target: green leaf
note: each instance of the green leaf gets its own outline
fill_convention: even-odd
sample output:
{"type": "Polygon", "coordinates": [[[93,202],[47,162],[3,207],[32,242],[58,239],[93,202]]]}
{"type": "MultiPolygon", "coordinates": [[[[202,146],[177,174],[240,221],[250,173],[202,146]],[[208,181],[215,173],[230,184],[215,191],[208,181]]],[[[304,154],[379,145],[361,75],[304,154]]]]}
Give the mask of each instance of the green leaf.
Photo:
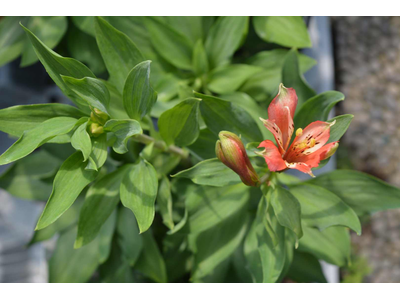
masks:
{"type": "Polygon", "coordinates": [[[331,172],[320,175],[316,178],[309,181],[312,184],[325,188],[338,196],[352,208],[359,215],[366,213],[372,213],[378,211],[397,208],[400,208],[400,190],[397,188],[379,179],[367,174],[351,170],[336,170],[331,172]]]}
{"type": "Polygon", "coordinates": [[[273,208],[278,221],[283,226],[293,231],[297,236],[299,240],[303,235],[301,223],[301,209],[300,204],[296,198],[287,190],[280,186],[276,186],[272,193],[270,201],[273,208]]]}
{"type": "MultiPolygon", "coordinates": [[[[139,235],[139,231],[135,217],[131,211],[121,206],[118,212],[118,222],[117,226],[118,236],[118,243],[120,246],[123,254],[129,262],[130,266],[134,266],[138,260],[139,256],[142,251],[144,242],[143,239],[143,235],[139,235]]],[[[145,249],[144,253],[145,252],[149,249],[145,249]]]]}
{"type": "Polygon", "coordinates": [[[78,79],[66,76],[61,76],[67,87],[73,91],[90,106],[98,109],[103,112],[108,114],[108,110],[110,99],[110,94],[107,88],[104,83],[100,80],[95,78],[86,77],[81,79],[78,79]]]}
{"type": "Polygon", "coordinates": [[[219,224],[209,229],[198,234],[189,235],[189,243],[192,244],[191,247],[194,251],[194,265],[192,273],[192,277],[195,282],[213,272],[222,262],[232,255],[240,244],[245,235],[247,227],[248,219],[245,211],[239,211],[223,221],[219,224]]]}
{"type": "MultiPolygon", "coordinates": [[[[67,48],[72,57],[80,61],[88,66],[92,70],[94,74],[98,75],[106,73],[106,67],[97,44],[94,33],[90,35],[81,30],[77,29],[76,27],[71,24],[68,29],[67,39],[67,48]]],[[[94,21],[93,23],[93,32],[94,30],[94,21]]]]}
{"type": "Polygon", "coordinates": [[[186,208],[188,211],[189,217],[186,225],[190,233],[198,233],[213,227],[237,212],[237,211],[245,209],[249,199],[249,189],[240,183],[239,185],[219,188],[214,188],[199,186],[196,190],[189,194],[186,200],[186,208]]]}
{"type": "Polygon", "coordinates": [[[45,228],[41,230],[35,231],[34,232],[33,236],[28,245],[32,245],[36,243],[48,240],[58,233],[62,233],[67,230],[72,226],[76,224],[78,220],[80,210],[83,202],[78,199],[59,219],[52,224],[45,228]]]}
{"type": "Polygon", "coordinates": [[[159,54],[161,56],[167,61],[176,67],[185,70],[191,70],[192,68],[191,57],[192,59],[192,42],[183,35],[168,24],[154,17],[145,17],[145,23],[146,27],[150,35],[150,37],[153,46],[159,54]]]}
{"type": "Polygon", "coordinates": [[[326,121],[331,123],[335,121],[335,125],[330,128],[330,137],[327,143],[336,142],[334,141],[339,141],[342,136],[344,135],[348,128],[354,116],[349,114],[345,114],[347,115],[341,115],[326,121]]]}
{"type": "Polygon", "coordinates": [[[243,16],[225,16],[223,17],[219,17],[217,21],[213,25],[208,34],[206,39],[205,46],[208,56],[211,68],[211,69],[224,64],[232,57],[234,53],[239,47],[246,36],[248,31],[248,21],[249,17],[243,16]]]}
{"type": "Polygon", "coordinates": [[[98,234],[104,224],[110,216],[119,202],[120,199],[119,194],[119,188],[124,176],[128,170],[128,166],[124,166],[103,177],[89,188],[82,208],[80,213],[78,227],[78,233],[74,247],[79,248],[93,241],[98,234]]]}
{"type": "Polygon", "coordinates": [[[119,92],[116,87],[109,82],[107,81],[103,81],[110,93],[110,99],[109,110],[111,119],[129,119],[129,117],[125,110],[123,102],[122,93],[119,92]]]}
{"type": "Polygon", "coordinates": [[[181,156],[163,152],[165,153],[160,153],[154,157],[151,161],[151,163],[154,167],[157,172],[158,176],[170,174],[172,170],[174,170],[177,165],[178,165],[182,158],[181,156]]]}
{"type": "Polygon", "coordinates": [[[169,25],[177,31],[184,35],[187,39],[191,41],[192,44],[195,44],[198,40],[202,38],[203,34],[203,16],[165,16],[164,18],[169,25]]]}
{"type": "Polygon", "coordinates": [[[139,122],[132,120],[109,120],[104,126],[104,130],[112,133],[116,140],[113,145],[114,151],[120,154],[124,154],[124,153],[128,152],[127,143],[129,139],[133,136],[140,134],[143,132],[139,122]]]}
{"type": "Polygon", "coordinates": [[[169,179],[164,175],[161,179],[160,181],[157,198],[157,201],[159,208],[161,216],[162,216],[163,222],[170,230],[174,230],[173,212],[172,205],[173,205],[171,193],[171,187],[169,179]]]}
{"type": "Polygon", "coordinates": [[[344,100],[344,96],[342,93],[334,91],[328,91],[315,96],[306,101],[298,110],[295,116],[294,121],[296,128],[304,128],[312,122],[319,120],[320,121],[327,121],[330,110],[339,102],[344,100]]]}
{"type": "MultiPolygon", "coordinates": [[[[45,44],[50,48],[53,48],[58,45],[65,33],[67,29],[68,22],[67,17],[63,16],[32,16],[26,26],[45,44]]],[[[38,59],[35,53],[35,51],[31,44],[25,43],[24,51],[23,49],[22,54],[22,58],[20,66],[25,67],[35,63],[38,59]]]]}
{"type": "Polygon", "coordinates": [[[253,19],[253,25],[258,36],[267,42],[278,44],[286,47],[309,48],[312,46],[310,38],[308,34],[306,25],[301,16],[255,16],[253,19]]]}
{"type": "Polygon", "coordinates": [[[30,200],[47,200],[51,193],[52,186],[48,179],[54,176],[56,170],[63,162],[44,151],[37,151],[18,161],[5,171],[0,177],[0,187],[12,195],[19,198],[30,200]]]}
{"type": "Polygon", "coordinates": [[[25,131],[23,135],[7,150],[0,156],[0,165],[7,164],[22,158],[28,155],[41,145],[45,143],[54,137],[65,134],[72,130],[78,120],[73,118],[67,117],[56,117],[48,120],[42,123],[31,130],[25,131]]]}
{"type": "Polygon", "coordinates": [[[202,99],[200,106],[202,116],[207,126],[214,134],[218,135],[220,131],[227,130],[241,136],[244,143],[258,141],[262,141],[263,138],[261,133],[252,117],[242,108],[230,102],[211,96],[204,95],[199,93],[195,93],[195,96],[202,99]]]}
{"type": "Polygon", "coordinates": [[[324,188],[309,184],[300,184],[290,187],[290,192],[297,198],[301,205],[302,219],[308,226],[316,227],[320,229],[321,231],[331,226],[338,225],[346,226],[356,231],[359,236],[361,233],[361,224],[355,212],[344,202],[336,195],[324,188]]]}
{"type": "Polygon", "coordinates": [[[305,226],[303,226],[304,234],[303,238],[299,242],[299,251],[310,253],[327,262],[339,266],[345,266],[349,262],[351,249],[350,236],[347,228],[341,227],[330,227],[321,232],[317,229],[305,226]]]}
{"type": "Polygon", "coordinates": [[[53,51],[49,48],[43,43],[28,29],[21,25],[27,33],[28,37],[34,48],[37,56],[45,68],[49,75],[66,96],[68,96],[79,108],[85,107],[85,102],[78,97],[73,91],[68,88],[62,79],[60,75],[75,77],[73,78],[94,77],[96,76],[83,64],[76,60],[71,58],[66,58],[61,56],[53,51]]]}
{"type": "MultiPolygon", "coordinates": [[[[87,132],[88,121],[87,121],[81,125],[77,128],[72,136],[71,141],[71,145],[77,150],[82,152],[84,160],[82,161],[86,161],[89,157],[91,153],[92,149],[92,143],[89,135],[87,132]]],[[[86,120],[88,119],[87,117],[86,120]]]]}
{"type": "Polygon", "coordinates": [[[143,249],[147,250],[142,252],[135,266],[135,269],[141,272],[156,282],[162,283],[168,281],[167,276],[165,263],[162,255],[152,234],[151,230],[150,230],[142,235],[143,239],[143,249]]]}
{"type": "Polygon", "coordinates": [[[232,65],[223,66],[212,71],[210,75],[209,80],[207,87],[213,92],[221,94],[231,93],[239,89],[242,84],[249,78],[255,74],[263,70],[262,68],[255,66],[243,64],[234,64],[232,65]]]}
{"type": "Polygon", "coordinates": [[[45,104],[23,105],[14,106],[3,109],[0,110],[0,131],[2,131],[13,136],[21,137],[24,131],[31,130],[41,123],[55,117],[69,117],[78,119],[84,116],[84,114],[74,107],[69,105],[52,103],[53,104],[45,104]]]}
{"type": "Polygon", "coordinates": [[[51,224],[55,221],[71,206],[82,191],[88,184],[96,179],[97,173],[93,171],[88,171],[84,169],[86,163],[83,162],[83,158],[81,152],[76,152],[67,159],[61,166],[54,180],[52,193],[39,220],[35,230],[39,230],[44,228],[51,224]]]}
{"type": "MultiPolygon", "coordinates": [[[[110,80],[117,88],[121,92],[122,92],[127,76],[134,66],[143,61],[144,57],[140,51],[127,35],[115,28],[102,18],[96,16],[95,21],[96,40],[110,76],[110,80]]],[[[82,78],[80,77],[75,77],[76,78],[82,78]]]]}
{"type": "Polygon", "coordinates": [[[282,71],[282,81],[285,86],[289,88],[294,88],[298,97],[298,107],[299,107],[310,98],[316,95],[315,91],[307,84],[303,77],[299,66],[298,55],[297,51],[293,48],[286,56],[282,71]]]}
{"type": "Polygon", "coordinates": [[[196,141],[192,144],[188,146],[188,148],[192,155],[198,159],[198,160],[202,160],[206,159],[215,158],[216,154],[215,153],[215,146],[217,139],[218,141],[218,136],[212,132],[207,128],[205,128],[200,130],[200,133],[196,141]]]}
{"type": "Polygon", "coordinates": [[[22,30],[18,22],[27,23],[30,17],[8,16],[4,16],[0,22],[0,66],[1,66],[13,60],[19,56],[23,50],[26,40],[22,30]]]}
{"type": "Polygon", "coordinates": [[[74,24],[81,30],[90,35],[95,36],[94,17],[92,16],[72,16],[71,18],[74,24]]]}
{"type": "Polygon", "coordinates": [[[178,146],[186,146],[195,142],[199,134],[199,109],[200,99],[193,98],[189,98],[163,113],[158,120],[158,126],[160,130],[160,134],[164,141],[169,145],[174,144],[178,146]]]}
{"type": "MultiPolygon", "coordinates": [[[[263,136],[263,140],[267,139],[274,140],[272,133],[263,125],[263,122],[260,122],[260,117],[265,117],[267,110],[262,108],[257,104],[255,100],[245,93],[239,92],[234,93],[220,96],[222,99],[227,100],[239,106],[248,112],[256,123],[261,132],[263,136]]],[[[258,147],[259,143],[256,142],[258,147]]]]}
{"type": "Polygon", "coordinates": [[[298,251],[294,251],[294,257],[287,276],[291,279],[299,283],[315,283],[313,282],[322,283],[328,283],[324,275],[320,264],[317,258],[310,254],[298,251]]]}
{"type": "Polygon", "coordinates": [[[200,185],[204,185],[221,187],[229,185],[233,185],[237,184],[241,182],[240,177],[233,171],[227,167],[221,162],[217,158],[213,158],[202,161],[194,166],[188,169],[182,171],[172,176],[173,177],[182,178],[186,178],[190,179],[195,183],[200,185]]]}
{"type": "Polygon", "coordinates": [[[57,242],[56,250],[50,260],[49,265],[49,281],[52,283],[83,283],[88,281],[95,271],[99,264],[99,248],[97,242],[89,244],[89,245],[80,249],[73,249],[74,242],[76,234],[76,227],[74,227],[61,235],[57,242]]]}
{"type": "Polygon", "coordinates": [[[98,171],[104,164],[107,159],[108,152],[107,151],[107,138],[106,134],[103,134],[98,137],[92,137],[92,151],[89,157],[89,161],[85,169],[88,170],[93,170],[98,171]]]}
{"type": "Polygon", "coordinates": [[[256,217],[246,237],[244,244],[244,253],[247,263],[248,269],[253,277],[253,282],[262,283],[276,282],[280,276],[285,265],[285,260],[286,256],[285,251],[285,245],[284,241],[285,237],[285,227],[280,226],[275,216],[267,211],[265,205],[265,199],[263,198],[259,203],[256,217]],[[269,215],[271,229],[274,233],[275,237],[274,238],[267,232],[265,224],[267,222],[267,215],[269,215]],[[277,243],[273,240],[277,238],[277,243]]]}
{"type": "MultiPolygon", "coordinates": [[[[114,210],[104,224],[101,229],[99,233],[98,243],[99,247],[99,263],[102,264],[107,260],[111,253],[112,244],[112,240],[114,235],[114,233],[116,226],[117,216],[117,212],[118,211],[114,210]]],[[[75,243],[74,246],[75,248],[75,243]]]]}
{"type": "MultiPolygon", "coordinates": [[[[287,54],[291,51],[284,49],[273,49],[275,50],[264,51],[260,52],[248,59],[248,63],[255,66],[262,67],[264,71],[257,73],[251,77],[241,86],[240,90],[245,92],[258,101],[272,100],[278,92],[278,87],[282,80],[282,70],[287,54]]],[[[297,53],[300,73],[303,74],[317,63],[315,60],[303,54],[297,53]]]]}
{"type": "Polygon", "coordinates": [[[208,61],[207,54],[204,47],[202,40],[198,40],[194,46],[193,53],[192,61],[193,63],[193,69],[196,74],[196,75],[200,75],[207,74],[209,70],[209,66],[208,61]]]}
{"type": "Polygon", "coordinates": [[[158,185],[157,174],[153,166],[141,158],[140,161],[132,167],[125,176],[120,187],[121,199],[123,205],[133,211],[137,220],[140,231],[142,233],[149,229],[153,221],[155,213],[154,205],[157,194],[158,185]]]}
{"type": "Polygon", "coordinates": [[[151,86],[150,81],[150,61],[145,61],[136,65],[130,72],[126,80],[123,90],[123,101],[125,109],[130,118],[138,120],[142,118],[151,111],[152,106],[153,106],[157,99],[157,94],[151,86]]]}

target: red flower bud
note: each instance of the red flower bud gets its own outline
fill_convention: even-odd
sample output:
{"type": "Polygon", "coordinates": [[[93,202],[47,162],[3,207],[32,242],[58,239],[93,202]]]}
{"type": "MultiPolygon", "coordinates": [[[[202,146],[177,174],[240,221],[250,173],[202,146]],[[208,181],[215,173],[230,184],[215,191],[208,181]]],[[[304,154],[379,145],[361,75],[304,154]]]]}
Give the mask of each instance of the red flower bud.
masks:
{"type": "Polygon", "coordinates": [[[259,183],[259,179],[258,175],[255,171],[248,157],[244,146],[241,140],[238,136],[233,133],[226,131],[220,131],[219,136],[220,140],[217,141],[216,146],[216,154],[219,160],[239,175],[243,183],[249,186],[257,186],[259,183]]]}

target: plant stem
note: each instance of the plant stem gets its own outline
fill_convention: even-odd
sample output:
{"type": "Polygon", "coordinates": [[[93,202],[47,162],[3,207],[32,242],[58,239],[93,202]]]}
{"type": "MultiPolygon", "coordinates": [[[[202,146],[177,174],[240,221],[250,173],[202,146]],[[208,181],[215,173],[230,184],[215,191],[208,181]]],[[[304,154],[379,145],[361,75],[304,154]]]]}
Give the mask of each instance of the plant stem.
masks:
{"type": "Polygon", "coordinates": [[[264,184],[270,185],[269,184],[271,180],[274,175],[274,172],[269,172],[267,173],[261,177],[260,182],[260,186],[262,186],[264,184]]]}
{"type": "Polygon", "coordinates": [[[173,145],[167,146],[165,142],[161,141],[158,141],[151,137],[145,134],[139,134],[141,135],[136,135],[133,139],[138,142],[142,143],[146,145],[153,143],[154,143],[154,147],[155,147],[162,150],[163,151],[175,154],[181,156],[185,160],[188,156],[188,152],[183,149],[173,145]]]}

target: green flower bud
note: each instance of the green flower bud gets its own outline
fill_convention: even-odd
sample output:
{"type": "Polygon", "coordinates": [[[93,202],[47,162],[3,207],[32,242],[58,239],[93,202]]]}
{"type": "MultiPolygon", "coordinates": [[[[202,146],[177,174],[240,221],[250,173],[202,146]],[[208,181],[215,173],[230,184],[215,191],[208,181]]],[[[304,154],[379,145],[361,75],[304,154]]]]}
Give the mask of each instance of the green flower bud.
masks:
{"type": "Polygon", "coordinates": [[[104,134],[104,128],[98,124],[96,123],[92,123],[90,126],[90,132],[92,135],[92,136],[96,137],[102,134],[103,132],[104,134]]]}

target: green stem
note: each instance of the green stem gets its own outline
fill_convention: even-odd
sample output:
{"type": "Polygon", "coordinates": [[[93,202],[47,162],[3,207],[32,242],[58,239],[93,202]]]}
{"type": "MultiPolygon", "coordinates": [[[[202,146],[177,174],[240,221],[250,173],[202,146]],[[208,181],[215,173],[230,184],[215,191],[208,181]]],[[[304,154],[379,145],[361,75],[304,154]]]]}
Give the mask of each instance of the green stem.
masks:
{"type": "Polygon", "coordinates": [[[154,143],[154,147],[155,147],[162,150],[163,151],[178,155],[185,159],[188,157],[188,152],[183,149],[173,145],[167,146],[165,142],[161,141],[158,141],[151,137],[145,134],[140,134],[142,135],[136,135],[133,139],[138,142],[142,143],[146,145],[153,143],[154,143]]]}

